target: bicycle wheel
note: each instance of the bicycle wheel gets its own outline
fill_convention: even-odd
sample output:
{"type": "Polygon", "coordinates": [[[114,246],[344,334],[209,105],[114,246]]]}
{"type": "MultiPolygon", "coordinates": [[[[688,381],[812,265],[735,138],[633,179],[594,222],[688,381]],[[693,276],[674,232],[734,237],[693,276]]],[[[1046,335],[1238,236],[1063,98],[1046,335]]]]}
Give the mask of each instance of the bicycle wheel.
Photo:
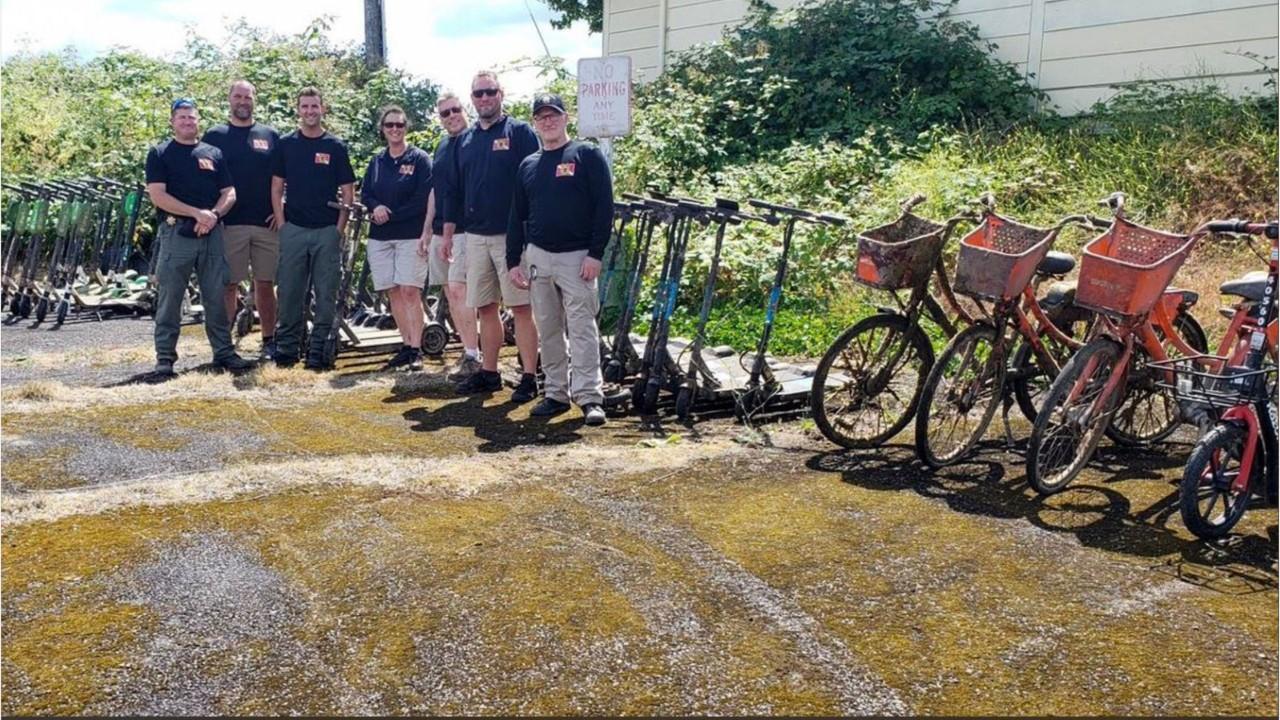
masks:
{"type": "Polygon", "coordinates": [[[1028,447],[1026,464],[1028,482],[1043,496],[1063,490],[1088,462],[1101,439],[1122,388],[1117,388],[1100,408],[1094,407],[1111,374],[1124,369],[1114,367],[1121,350],[1118,344],[1107,338],[1097,338],[1081,348],[1066,365],[1051,386],[1034,424],[1028,447]]]}
{"type": "Polygon", "coordinates": [[[1231,485],[1239,476],[1245,445],[1246,434],[1244,429],[1234,424],[1218,424],[1198,440],[1189,458],[1180,485],[1179,506],[1184,525],[1200,539],[1214,539],[1223,537],[1231,530],[1243,515],[1248,505],[1254,484],[1264,464],[1261,457],[1255,456],[1251,470],[1249,483],[1245,491],[1237,494],[1232,492],[1231,485]]]}
{"type": "Polygon", "coordinates": [[[827,349],[815,372],[810,398],[813,419],[823,435],[836,444],[846,448],[862,448],[880,445],[899,432],[907,425],[916,409],[924,379],[933,365],[934,355],[929,340],[919,328],[908,324],[907,319],[899,315],[877,314],[864,319],[850,327],[827,349]]]}
{"type": "MultiPolygon", "coordinates": [[[[1105,434],[1118,445],[1138,447],[1161,441],[1177,430],[1182,420],[1176,392],[1156,384],[1164,377],[1162,372],[1149,368],[1150,356],[1139,343],[1135,348],[1124,395],[1105,434]]],[[[1174,329],[1183,340],[1198,353],[1207,353],[1207,339],[1199,323],[1188,313],[1180,313],[1173,320],[1174,329]]],[[[1182,355],[1173,344],[1162,337],[1162,344],[1167,355],[1172,358],[1182,355]]],[[[1157,327],[1157,335],[1163,335],[1157,327]]]]}
{"type": "Polygon", "coordinates": [[[993,418],[1003,393],[1003,364],[997,356],[995,329],[986,323],[966,328],[952,339],[934,364],[924,384],[916,417],[915,443],[918,456],[931,467],[935,469],[951,464],[966,455],[982,437],[993,418]]]}

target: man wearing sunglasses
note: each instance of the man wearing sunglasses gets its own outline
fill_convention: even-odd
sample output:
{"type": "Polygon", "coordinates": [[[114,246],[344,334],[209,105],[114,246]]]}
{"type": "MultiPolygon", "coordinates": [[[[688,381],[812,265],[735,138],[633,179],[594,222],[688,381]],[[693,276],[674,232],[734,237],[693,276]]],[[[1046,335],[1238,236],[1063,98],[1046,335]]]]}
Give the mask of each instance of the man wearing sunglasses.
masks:
{"type": "Polygon", "coordinates": [[[171,104],[172,138],[151,148],[145,160],[145,178],[148,195],[161,215],[154,242],[159,243],[156,273],[158,280],[154,336],[157,361],[153,375],[159,378],[173,377],[184,297],[193,270],[197,274],[201,295],[205,298],[204,325],[216,365],[234,371],[250,369],[254,365],[236,354],[231,340],[229,324],[221,298],[229,273],[224,251],[222,219],[236,202],[236,192],[222,152],[218,148],[198,140],[199,114],[193,101],[182,97],[171,104]]]}
{"type": "Polygon", "coordinates": [[[524,374],[510,399],[521,404],[536,397],[537,336],[532,317],[528,289],[515,286],[508,273],[506,235],[516,171],[521,161],[539,149],[537,136],[528,124],[509,117],[503,110],[503,94],[496,73],[481,71],[472,80],[472,101],[478,115],[477,123],[461,137],[458,147],[459,191],[446,198],[443,252],[450,254],[457,222],[466,227],[467,259],[467,305],[476,308],[479,319],[482,369],[457,386],[462,394],[494,392],[502,386],[497,367],[498,355],[504,336],[498,302],[504,303],[514,314],[516,342],[524,374]]]}
{"type": "Polygon", "coordinates": [[[325,344],[335,319],[340,279],[339,239],[346,226],[348,213],[328,207],[339,193],[342,204],[349,205],[353,199],[354,174],[345,142],[325,130],[323,123],[325,108],[320,90],[307,86],[297,94],[299,129],[281,138],[273,158],[272,181],[273,229],[279,229],[280,260],[277,272],[278,294],[278,318],[276,364],[283,367],[295,365],[301,352],[306,352],[305,367],[311,370],[327,369],[325,344]],[[301,348],[307,302],[314,289],[315,308],[309,348],[301,348]]]}
{"type": "Polygon", "coordinates": [[[587,425],[605,424],[599,348],[597,279],[611,231],[613,203],[611,174],[602,152],[593,144],[570,140],[567,131],[568,117],[561,97],[553,94],[536,95],[531,112],[543,148],[523,161],[518,169],[507,235],[507,259],[511,281],[518,287],[531,288],[531,297],[542,354],[542,366],[545,373],[545,399],[530,412],[535,417],[552,417],[570,409],[570,399],[581,407],[587,425]],[[523,253],[529,273],[518,262],[523,253]]]}
{"type": "MultiPolygon", "coordinates": [[[[443,197],[457,192],[457,141],[467,128],[467,119],[460,99],[453,92],[445,92],[438,98],[436,106],[441,123],[447,134],[437,146],[433,160],[432,190],[428,200],[427,217],[419,242],[419,251],[429,257],[429,284],[442,284],[449,306],[451,318],[464,346],[463,353],[454,369],[447,377],[451,382],[463,382],[481,369],[475,309],[466,304],[466,243],[462,241],[451,243],[451,255],[444,252],[444,223],[443,197]]],[[[464,224],[458,223],[454,229],[455,237],[466,231],[464,224]]]]}

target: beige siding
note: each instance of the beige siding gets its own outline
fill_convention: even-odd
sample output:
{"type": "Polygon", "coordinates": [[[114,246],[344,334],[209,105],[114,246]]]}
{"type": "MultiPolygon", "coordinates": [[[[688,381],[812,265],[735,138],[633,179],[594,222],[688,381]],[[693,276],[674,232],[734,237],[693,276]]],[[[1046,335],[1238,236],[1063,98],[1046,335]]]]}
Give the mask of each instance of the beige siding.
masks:
{"type": "MultiPolygon", "coordinates": [[[[1257,63],[1239,55],[1248,52],[1277,57],[1280,14],[1276,0],[960,0],[948,11],[952,17],[976,24],[983,39],[995,45],[993,55],[1012,64],[1049,95],[1049,102],[1065,112],[1077,112],[1114,93],[1113,85],[1151,78],[1183,84],[1210,77],[1235,92],[1260,89],[1267,78],[1257,63]]],[[[660,55],[664,47],[667,58],[695,45],[718,40],[724,28],[740,23],[747,13],[748,0],[605,0],[604,53],[631,55],[638,80],[651,79],[661,71],[660,55]]],[[[801,0],[774,0],[773,5],[785,10],[799,4],[801,0]]]]}

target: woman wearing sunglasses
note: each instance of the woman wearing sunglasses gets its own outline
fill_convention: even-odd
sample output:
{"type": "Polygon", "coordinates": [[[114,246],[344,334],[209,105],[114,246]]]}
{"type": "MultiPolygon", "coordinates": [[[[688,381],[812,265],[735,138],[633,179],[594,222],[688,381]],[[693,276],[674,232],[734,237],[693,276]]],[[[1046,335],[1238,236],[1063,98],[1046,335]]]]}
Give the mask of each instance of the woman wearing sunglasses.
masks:
{"type": "Polygon", "coordinates": [[[418,239],[426,217],[432,167],[430,155],[404,141],[408,125],[406,112],[398,106],[389,106],[380,112],[379,125],[387,147],[371,160],[362,183],[362,204],[371,209],[368,251],[368,259],[375,290],[388,293],[392,313],[402,338],[403,346],[383,369],[406,367],[411,371],[422,370],[421,339],[424,323],[422,292],[429,269],[428,259],[419,249],[418,239]]]}

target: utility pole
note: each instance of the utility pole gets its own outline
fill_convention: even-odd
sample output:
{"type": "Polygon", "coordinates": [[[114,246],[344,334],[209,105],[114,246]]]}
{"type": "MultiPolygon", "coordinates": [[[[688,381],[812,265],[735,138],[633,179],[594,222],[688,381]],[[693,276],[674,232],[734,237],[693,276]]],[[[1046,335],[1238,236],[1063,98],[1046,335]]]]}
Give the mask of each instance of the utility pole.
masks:
{"type": "Polygon", "coordinates": [[[365,48],[365,58],[366,66],[372,71],[386,66],[385,37],[385,22],[383,0],[364,0],[365,48]]]}

